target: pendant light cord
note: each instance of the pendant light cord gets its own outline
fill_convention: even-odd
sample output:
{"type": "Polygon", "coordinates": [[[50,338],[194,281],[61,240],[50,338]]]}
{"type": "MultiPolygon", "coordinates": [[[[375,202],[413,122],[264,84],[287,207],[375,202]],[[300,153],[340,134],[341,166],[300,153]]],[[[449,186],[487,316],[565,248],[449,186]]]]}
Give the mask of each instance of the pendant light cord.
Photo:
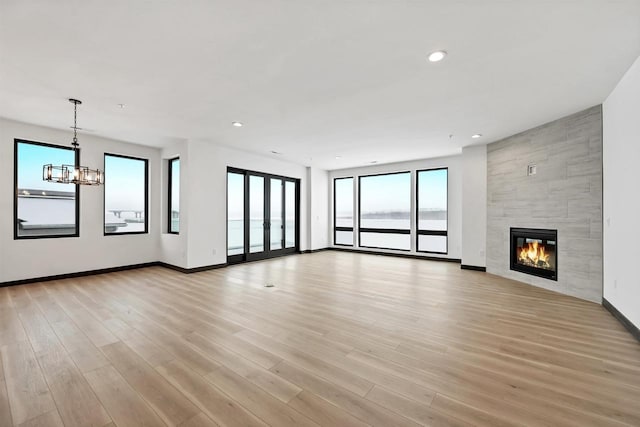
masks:
{"type": "Polygon", "coordinates": [[[77,102],[74,102],[74,128],[73,126],[74,132],[73,142],[72,145],[73,145],[75,150],[77,150],[79,145],[77,141],[77,102]]]}

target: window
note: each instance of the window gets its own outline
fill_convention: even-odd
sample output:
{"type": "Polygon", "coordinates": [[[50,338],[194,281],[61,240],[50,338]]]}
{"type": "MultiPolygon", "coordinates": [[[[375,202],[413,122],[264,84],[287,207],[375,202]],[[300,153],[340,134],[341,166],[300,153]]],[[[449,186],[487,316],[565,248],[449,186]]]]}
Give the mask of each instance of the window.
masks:
{"type": "Polygon", "coordinates": [[[105,170],[104,203],[105,208],[104,221],[104,235],[127,234],[139,234],[148,232],[148,160],[112,154],[105,154],[105,170]]]}
{"type": "Polygon", "coordinates": [[[244,226],[244,219],[245,215],[244,211],[245,191],[245,175],[240,173],[228,172],[227,177],[227,224],[228,256],[239,255],[243,254],[245,245],[244,226]]]}
{"type": "Polygon", "coordinates": [[[72,237],[79,237],[79,194],[77,185],[46,182],[43,178],[43,165],[48,164],[59,164],[74,165],[79,164],[79,153],[71,148],[61,147],[53,145],[19,140],[15,140],[14,159],[14,184],[15,188],[14,209],[14,239],[33,238],[72,237]]]}
{"type": "Polygon", "coordinates": [[[249,175],[249,182],[249,252],[254,253],[265,251],[264,239],[266,226],[265,203],[265,178],[262,176],[249,175]]]}
{"type": "Polygon", "coordinates": [[[298,220],[299,216],[299,180],[292,178],[228,167],[227,172],[227,263],[234,263],[274,257],[295,252],[299,246],[298,220]]]}
{"type": "Polygon", "coordinates": [[[179,158],[175,158],[168,161],[168,233],[179,234],[180,216],[180,162],[179,158]]]}
{"type": "Polygon", "coordinates": [[[417,251],[424,252],[446,254],[448,250],[447,246],[448,214],[448,168],[442,168],[440,169],[423,170],[417,172],[417,204],[418,208],[417,217],[417,228],[418,232],[417,241],[417,251]]]}
{"type": "Polygon", "coordinates": [[[354,180],[351,176],[347,178],[338,178],[334,179],[334,245],[340,245],[353,246],[354,242],[354,180]]]}
{"type": "Polygon", "coordinates": [[[297,204],[296,189],[297,186],[295,181],[286,180],[285,183],[285,248],[296,248],[296,230],[297,226],[296,222],[296,208],[297,204]]]}
{"type": "Polygon", "coordinates": [[[410,224],[411,220],[411,172],[406,172],[366,176],[359,177],[359,241],[361,247],[388,249],[411,250],[410,224]]]}

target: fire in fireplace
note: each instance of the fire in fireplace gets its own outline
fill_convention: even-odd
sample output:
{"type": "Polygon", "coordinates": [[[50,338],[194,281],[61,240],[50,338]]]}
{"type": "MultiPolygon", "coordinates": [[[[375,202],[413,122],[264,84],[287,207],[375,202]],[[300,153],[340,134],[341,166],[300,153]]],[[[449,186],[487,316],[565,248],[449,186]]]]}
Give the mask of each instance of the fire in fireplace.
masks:
{"type": "Polygon", "coordinates": [[[520,228],[511,228],[511,269],[516,271],[547,278],[553,280],[557,280],[557,230],[520,228]]]}

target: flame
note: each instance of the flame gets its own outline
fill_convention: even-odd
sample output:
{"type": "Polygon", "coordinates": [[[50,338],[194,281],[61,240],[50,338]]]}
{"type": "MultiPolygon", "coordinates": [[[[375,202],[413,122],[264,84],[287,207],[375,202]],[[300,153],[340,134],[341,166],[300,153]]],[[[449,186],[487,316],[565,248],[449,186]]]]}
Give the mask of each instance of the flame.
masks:
{"type": "Polygon", "coordinates": [[[534,267],[550,268],[549,259],[550,255],[546,253],[544,245],[541,245],[539,241],[535,240],[526,243],[520,249],[519,258],[520,262],[529,265],[536,266],[534,267]]]}

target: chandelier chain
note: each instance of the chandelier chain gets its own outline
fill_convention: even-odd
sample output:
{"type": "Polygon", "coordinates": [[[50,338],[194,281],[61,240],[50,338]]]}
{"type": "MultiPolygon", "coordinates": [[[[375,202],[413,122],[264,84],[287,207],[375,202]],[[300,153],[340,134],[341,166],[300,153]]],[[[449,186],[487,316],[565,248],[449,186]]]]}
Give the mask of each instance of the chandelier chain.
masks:
{"type": "Polygon", "coordinates": [[[74,128],[73,126],[74,133],[73,142],[72,144],[77,151],[79,145],[77,141],[77,102],[74,102],[74,128]]]}

